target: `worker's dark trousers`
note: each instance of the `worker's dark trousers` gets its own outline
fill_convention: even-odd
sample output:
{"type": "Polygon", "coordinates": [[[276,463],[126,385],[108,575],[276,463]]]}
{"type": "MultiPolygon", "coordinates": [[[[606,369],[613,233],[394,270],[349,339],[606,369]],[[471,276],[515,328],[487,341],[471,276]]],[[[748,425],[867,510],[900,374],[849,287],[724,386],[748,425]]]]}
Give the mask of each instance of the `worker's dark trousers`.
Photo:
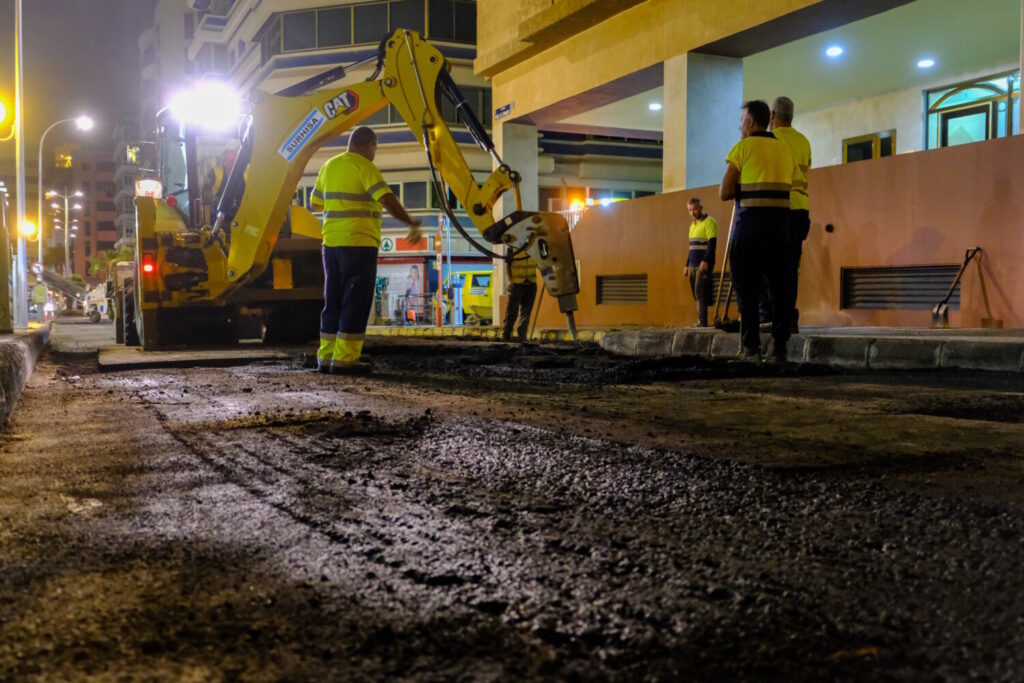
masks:
{"type": "Polygon", "coordinates": [[[536,297],[537,287],[536,282],[512,283],[504,324],[502,338],[508,341],[511,337],[511,332],[518,316],[519,321],[516,330],[517,337],[520,342],[526,341],[530,318],[536,297]]]}
{"type": "Polygon", "coordinates": [[[690,268],[689,283],[697,305],[698,321],[700,325],[705,326],[708,324],[707,313],[711,298],[712,283],[711,278],[712,275],[711,270],[701,272],[698,265],[690,268]]]}
{"type": "Polygon", "coordinates": [[[788,266],[788,282],[790,298],[791,321],[791,329],[798,319],[799,314],[796,308],[796,300],[798,292],[798,283],[799,269],[802,252],[802,245],[808,235],[810,226],[809,211],[805,210],[791,210],[789,219],[788,266]]]}
{"type": "Polygon", "coordinates": [[[740,316],[740,331],[742,346],[751,351],[760,349],[758,305],[762,283],[767,281],[772,301],[772,336],[777,346],[785,344],[790,335],[790,318],[787,311],[792,309],[788,281],[788,209],[761,208],[755,211],[747,210],[737,220],[730,255],[731,274],[735,286],[740,316]]]}
{"type": "Polygon", "coordinates": [[[324,299],[325,305],[321,315],[320,336],[337,335],[338,339],[357,341],[360,351],[372,304],[376,281],[377,261],[377,247],[330,247],[324,246],[322,250],[325,279],[324,299]]]}
{"type": "MultiPolygon", "coordinates": [[[[802,245],[808,234],[810,226],[809,211],[805,210],[790,210],[789,227],[787,274],[789,290],[792,302],[791,328],[797,323],[799,315],[796,309],[796,300],[798,293],[798,278],[800,261],[802,256],[802,245]]],[[[772,310],[773,305],[766,281],[762,284],[759,306],[760,321],[771,321],[773,317],[772,310]]]]}

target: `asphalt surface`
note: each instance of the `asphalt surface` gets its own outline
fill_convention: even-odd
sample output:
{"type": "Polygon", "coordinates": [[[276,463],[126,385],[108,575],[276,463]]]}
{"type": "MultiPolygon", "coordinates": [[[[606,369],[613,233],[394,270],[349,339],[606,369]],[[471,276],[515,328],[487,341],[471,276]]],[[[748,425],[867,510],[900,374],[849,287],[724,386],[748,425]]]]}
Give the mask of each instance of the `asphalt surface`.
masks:
{"type": "MultiPolygon", "coordinates": [[[[407,341],[372,344],[375,377],[330,378],[280,360],[230,368],[177,368],[98,373],[95,353],[44,352],[0,445],[0,680],[1020,680],[1024,672],[1024,516],[1024,383],[1019,376],[959,373],[841,374],[819,368],[748,366],[699,360],[629,360],[591,349],[407,341]]],[[[56,349],[83,330],[58,324],[53,336],[56,349]]]]}

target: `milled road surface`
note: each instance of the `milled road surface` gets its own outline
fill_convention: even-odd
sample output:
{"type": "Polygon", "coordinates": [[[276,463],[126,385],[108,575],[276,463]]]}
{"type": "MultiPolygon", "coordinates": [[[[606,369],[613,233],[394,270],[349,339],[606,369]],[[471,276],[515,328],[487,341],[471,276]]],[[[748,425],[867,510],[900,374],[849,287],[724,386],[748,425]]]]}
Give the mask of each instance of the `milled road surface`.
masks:
{"type": "Polygon", "coordinates": [[[97,373],[95,354],[44,354],[0,444],[0,680],[931,680],[1019,680],[1024,674],[1024,459],[1024,384],[1019,377],[958,374],[840,375],[789,367],[783,370],[703,362],[621,360],[590,350],[407,342],[376,344],[374,378],[327,377],[284,362],[232,368],[97,373]]]}

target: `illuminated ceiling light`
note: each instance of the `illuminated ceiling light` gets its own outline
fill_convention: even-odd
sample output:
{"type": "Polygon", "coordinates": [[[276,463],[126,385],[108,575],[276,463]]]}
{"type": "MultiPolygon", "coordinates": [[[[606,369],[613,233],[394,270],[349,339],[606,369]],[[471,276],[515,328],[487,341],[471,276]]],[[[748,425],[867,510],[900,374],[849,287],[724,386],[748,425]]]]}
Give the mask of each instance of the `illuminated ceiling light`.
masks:
{"type": "Polygon", "coordinates": [[[649,110],[652,111],[660,111],[662,108],[662,104],[658,102],[651,102],[648,106],[649,110]]]}
{"type": "Polygon", "coordinates": [[[917,64],[918,68],[926,69],[935,66],[935,60],[930,58],[925,58],[918,61],[917,64]]]}
{"type": "Polygon", "coordinates": [[[93,128],[95,124],[92,118],[84,115],[76,118],[75,123],[79,130],[85,131],[89,131],[93,128]]]}
{"type": "Polygon", "coordinates": [[[842,47],[837,45],[834,45],[827,48],[825,52],[826,55],[831,58],[836,58],[842,55],[844,51],[842,47]]]}

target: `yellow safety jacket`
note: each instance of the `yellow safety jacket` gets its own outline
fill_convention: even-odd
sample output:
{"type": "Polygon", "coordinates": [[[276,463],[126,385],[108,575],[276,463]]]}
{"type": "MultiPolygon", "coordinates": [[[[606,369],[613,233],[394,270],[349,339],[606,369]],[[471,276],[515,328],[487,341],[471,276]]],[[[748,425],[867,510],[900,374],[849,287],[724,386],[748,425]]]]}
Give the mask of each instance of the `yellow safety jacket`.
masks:
{"type": "Polygon", "coordinates": [[[809,210],[808,183],[808,174],[811,163],[811,146],[806,137],[790,126],[775,128],[773,133],[779,139],[786,143],[792,154],[795,166],[793,174],[789,209],[794,210],[809,210]]]}
{"type": "Polygon", "coordinates": [[[537,269],[537,264],[526,252],[522,252],[511,260],[509,275],[512,283],[516,284],[529,283],[536,283],[537,279],[536,273],[537,269]]]}
{"type": "Polygon", "coordinates": [[[794,165],[793,157],[787,145],[768,132],[758,131],[737,142],[725,159],[740,171],[739,185],[736,196],[738,214],[744,209],[767,208],[789,208],[794,165]]]}
{"type": "Polygon", "coordinates": [[[37,283],[32,290],[32,302],[38,304],[47,302],[47,287],[41,283],[37,283]]]}
{"type": "Polygon", "coordinates": [[[366,158],[356,152],[346,152],[327,161],[320,170],[311,198],[311,205],[314,211],[323,211],[323,244],[329,247],[350,246],[380,247],[382,208],[378,200],[392,191],[377,167],[366,158]]]}
{"type": "Polygon", "coordinates": [[[718,230],[717,222],[710,215],[706,215],[700,220],[691,222],[689,230],[689,251],[687,261],[687,267],[698,267],[702,260],[706,260],[713,266],[715,259],[715,248],[718,230]]]}

